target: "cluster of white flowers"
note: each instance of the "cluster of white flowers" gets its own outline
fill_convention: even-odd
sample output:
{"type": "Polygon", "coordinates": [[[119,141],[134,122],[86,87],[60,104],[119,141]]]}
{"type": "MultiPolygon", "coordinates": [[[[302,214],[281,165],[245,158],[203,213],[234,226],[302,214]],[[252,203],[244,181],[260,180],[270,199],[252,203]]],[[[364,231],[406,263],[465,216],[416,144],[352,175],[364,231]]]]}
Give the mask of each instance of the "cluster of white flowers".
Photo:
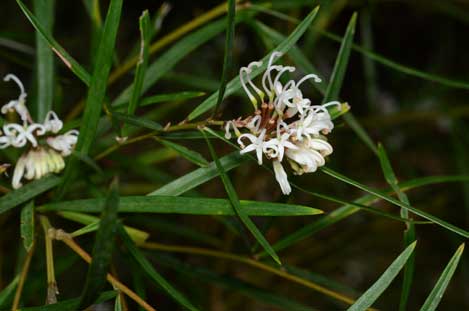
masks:
{"type": "Polygon", "coordinates": [[[0,131],[0,149],[4,149],[9,147],[20,148],[24,147],[29,144],[31,146],[18,160],[14,170],[12,181],[12,188],[17,189],[22,186],[21,180],[24,176],[27,180],[38,179],[50,173],[58,173],[64,168],[65,164],[63,158],[70,155],[77,141],[79,132],[76,130],[71,130],[61,135],[57,135],[63,127],[63,123],[53,111],[48,112],[43,123],[35,123],[32,119],[29,111],[26,106],[26,99],[27,95],[21,82],[14,74],[9,74],[4,77],[4,81],[13,81],[20,87],[20,94],[18,99],[10,101],[1,108],[1,114],[7,114],[13,112],[17,113],[21,120],[21,124],[15,123],[5,123],[0,131]],[[40,138],[45,138],[45,145],[40,145],[40,138]]]}
{"type": "Polygon", "coordinates": [[[262,62],[252,62],[246,67],[240,69],[240,80],[243,88],[255,108],[254,114],[244,119],[240,118],[225,122],[226,139],[231,139],[231,130],[236,134],[238,143],[242,149],[241,154],[255,151],[259,165],[263,164],[263,156],[273,161],[273,166],[276,178],[284,194],[290,194],[291,188],[282,162],[285,158],[289,162],[294,174],[300,175],[304,173],[315,172],[317,168],[325,164],[325,157],[333,153],[333,148],[327,141],[325,136],[331,132],[334,126],[328,110],[329,106],[337,106],[340,110],[342,106],[339,102],[335,101],[320,105],[312,105],[310,100],[304,97],[300,87],[307,79],[312,79],[318,84],[321,80],[316,74],[308,74],[298,81],[291,80],[283,85],[280,80],[281,76],[286,72],[293,72],[297,68],[289,66],[273,65],[274,61],[283,55],[279,52],[273,52],[269,59],[266,70],[262,77],[262,89],[253,83],[250,74],[254,68],[262,66],[262,62]],[[242,128],[246,129],[250,132],[241,133],[242,128]],[[260,100],[261,106],[257,106],[260,100]]]}

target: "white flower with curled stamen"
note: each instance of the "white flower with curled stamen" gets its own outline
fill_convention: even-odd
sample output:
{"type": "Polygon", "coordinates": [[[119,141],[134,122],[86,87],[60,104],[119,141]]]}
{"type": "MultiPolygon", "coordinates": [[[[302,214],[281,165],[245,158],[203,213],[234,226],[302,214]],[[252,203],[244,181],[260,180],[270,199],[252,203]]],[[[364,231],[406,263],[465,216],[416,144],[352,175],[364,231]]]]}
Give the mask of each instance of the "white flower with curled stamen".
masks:
{"type": "Polygon", "coordinates": [[[75,130],[71,130],[66,133],[65,134],[53,137],[48,137],[47,140],[47,144],[54,149],[61,152],[62,156],[67,156],[71,154],[73,149],[76,144],[78,139],[79,131],[75,130]]]}
{"type": "Polygon", "coordinates": [[[263,161],[262,155],[264,146],[264,139],[266,131],[262,130],[258,137],[252,134],[243,134],[239,136],[238,141],[238,145],[242,146],[242,150],[239,152],[242,154],[247,153],[252,151],[256,151],[256,155],[258,160],[259,165],[262,165],[263,161]],[[246,146],[245,146],[243,142],[245,138],[249,140],[252,143],[246,146]]]}
{"type": "Polygon", "coordinates": [[[30,142],[33,147],[37,147],[38,143],[35,135],[40,136],[45,134],[45,129],[43,125],[35,123],[28,126],[23,126],[13,123],[11,123],[4,126],[3,129],[6,137],[8,137],[10,141],[10,145],[14,147],[19,148],[25,146],[28,141],[30,142]]]}
{"type": "Polygon", "coordinates": [[[311,79],[316,83],[322,82],[316,74],[307,74],[297,82],[293,80],[282,83],[281,79],[286,73],[295,71],[295,67],[278,65],[273,64],[283,54],[275,51],[269,57],[265,72],[262,77],[262,90],[252,82],[254,68],[262,66],[262,62],[253,62],[240,70],[240,80],[243,88],[255,108],[254,113],[246,118],[239,118],[225,122],[225,138],[231,139],[231,128],[236,134],[238,143],[241,148],[240,154],[255,152],[259,165],[263,164],[263,156],[272,161],[276,179],[279,184],[283,194],[290,194],[291,188],[282,162],[286,157],[295,174],[299,175],[316,171],[318,167],[325,165],[325,158],[333,152],[332,146],[328,143],[324,135],[330,134],[334,127],[328,108],[337,105],[341,111],[342,107],[339,102],[332,102],[322,105],[312,105],[311,100],[305,96],[300,88],[304,82],[311,79]],[[248,140],[249,144],[245,145],[248,140]]]}
{"type": "Polygon", "coordinates": [[[0,149],[4,149],[8,147],[21,148],[28,146],[29,147],[18,160],[15,167],[12,180],[12,188],[17,189],[23,185],[21,181],[24,177],[26,180],[39,179],[50,173],[58,173],[63,170],[65,163],[63,158],[70,155],[77,142],[79,132],[76,130],[71,130],[62,135],[54,136],[48,135],[43,138],[48,133],[56,134],[63,128],[63,123],[54,111],[49,111],[46,116],[43,124],[35,123],[32,119],[26,106],[26,99],[27,95],[21,82],[16,76],[10,74],[4,77],[5,81],[13,80],[19,86],[21,94],[17,100],[13,100],[2,107],[0,111],[5,114],[9,112],[16,112],[22,120],[22,124],[14,123],[6,123],[0,132],[0,149]],[[44,139],[49,146],[45,145],[44,139]]]}
{"type": "Polygon", "coordinates": [[[17,100],[13,100],[1,107],[1,113],[4,114],[15,111],[16,111],[25,125],[28,121],[29,122],[33,123],[29,112],[25,105],[27,94],[24,89],[24,87],[22,83],[17,76],[11,74],[7,74],[4,78],[5,83],[12,80],[17,84],[20,89],[20,94],[17,100]]]}
{"type": "Polygon", "coordinates": [[[58,118],[57,114],[53,111],[49,111],[47,114],[43,125],[48,132],[57,133],[61,130],[63,126],[63,122],[58,118]]]}

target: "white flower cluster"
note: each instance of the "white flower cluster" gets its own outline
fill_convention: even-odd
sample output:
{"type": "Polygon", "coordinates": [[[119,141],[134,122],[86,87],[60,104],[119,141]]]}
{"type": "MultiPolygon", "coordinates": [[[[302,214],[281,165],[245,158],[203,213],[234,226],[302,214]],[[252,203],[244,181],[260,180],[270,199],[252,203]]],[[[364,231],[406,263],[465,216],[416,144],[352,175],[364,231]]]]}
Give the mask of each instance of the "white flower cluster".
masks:
{"type": "Polygon", "coordinates": [[[24,176],[27,180],[38,179],[50,173],[58,173],[64,168],[65,164],[63,158],[70,155],[77,141],[79,132],[76,130],[71,130],[61,135],[56,135],[63,128],[63,123],[53,111],[48,112],[43,123],[35,123],[32,119],[30,114],[26,106],[26,99],[27,95],[21,82],[14,74],[9,74],[4,77],[4,81],[8,81],[12,80],[20,87],[20,94],[17,100],[12,100],[3,106],[0,110],[2,114],[6,114],[10,112],[16,112],[19,116],[21,120],[21,124],[15,123],[5,123],[0,131],[0,149],[4,149],[9,147],[20,148],[30,144],[31,148],[24,153],[19,159],[15,167],[12,180],[12,186],[15,190],[22,186],[21,180],[24,176]],[[39,139],[44,137],[47,145],[41,146],[39,139]]]}
{"type": "Polygon", "coordinates": [[[333,153],[333,148],[327,141],[325,136],[331,132],[334,126],[327,108],[331,106],[337,106],[340,110],[342,106],[339,102],[335,101],[320,105],[312,105],[310,100],[304,97],[300,87],[307,79],[312,79],[317,83],[322,82],[316,74],[308,74],[297,82],[291,80],[284,84],[279,80],[285,72],[294,72],[296,67],[277,65],[272,64],[283,54],[274,51],[270,56],[266,70],[262,77],[262,90],[252,82],[250,75],[254,68],[262,66],[262,62],[252,62],[246,67],[240,69],[240,80],[243,88],[255,108],[254,114],[244,119],[240,118],[225,122],[225,138],[231,139],[231,129],[236,134],[238,143],[242,149],[241,154],[255,151],[259,165],[263,164],[263,156],[273,161],[273,166],[276,178],[284,194],[289,194],[291,189],[286,172],[282,165],[284,158],[288,161],[295,174],[315,172],[317,168],[325,164],[325,157],[333,153]],[[241,133],[242,128],[246,129],[250,132],[241,133]],[[262,104],[258,108],[258,100],[262,104]]]}

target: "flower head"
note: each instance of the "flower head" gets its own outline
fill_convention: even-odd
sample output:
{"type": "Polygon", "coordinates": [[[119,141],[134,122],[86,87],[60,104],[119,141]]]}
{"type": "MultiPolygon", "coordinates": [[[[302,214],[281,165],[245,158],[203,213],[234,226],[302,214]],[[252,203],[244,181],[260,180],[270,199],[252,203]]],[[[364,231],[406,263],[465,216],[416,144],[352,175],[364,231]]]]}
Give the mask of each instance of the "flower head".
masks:
{"type": "Polygon", "coordinates": [[[255,108],[254,115],[225,122],[225,137],[230,140],[232,129],[238,138],[237,141],[241,148],[241,154],[255,151],[259,165],[263,165],[263,156],[272,160],[275,176],[284,194],[289,194],[291,190],[287,174],[281,162],[286,158],[295,174],[299,175],[316,171],[318,167],[325,165],[325,158],[333,152],[332,146],[327,142],[325,136],[331,132],[334,127],[328,107],[337,105],[341,109],[341,104],[335,101],[322,105],[312,105],[311,100],[304,95],[300,87],[306,80],[313,80],[316,84],[322,81],[315,73],[306,75],[298,81],[291,80],[283,84],[280,79],[286,74],[294,72],[297,68],[289,66],[275,65],[275,61],[283,55],[275,50],[270,56],[264,73],[261,80],[261,87],[256,86],[252,80],[251,75],[254,71],[262,66],[262,62],[252,62],[246,67],[240,68],[240,82],[248,97],[255,108]]]}
{"type": "MultiPolygon", "coordinates": [[[[23,124],[13,123],[5,123],[0,131],[0,149],[4,149],[9,147],[18,148],[29,147],[18,160],[15,167],[12,180],[12,186],[15,190],[22,186],[21,180],[24,178],[28,180],[39,179],[50,173],[59,173],[63,169],[65,165],[63,157],[70,155],[77,141],[79,132],[76,130],[71,130],[64,134],[55,136],[53,135],[59,133],[63,126],[63,122],[59,118],[55,112],[49,110],[43,123],[34,123],[26,106],[26,99],[27,95],[19,78],[12,74],[8,74],[4,79],[6,81],[13,80],[21,90],[18,99],[9,102],[0,108],[0,112],[4,114],[11,112],[17,112],[23,124]]],[[[7,166],[2,165],[1,172],[5,171],[7,166]]]]}

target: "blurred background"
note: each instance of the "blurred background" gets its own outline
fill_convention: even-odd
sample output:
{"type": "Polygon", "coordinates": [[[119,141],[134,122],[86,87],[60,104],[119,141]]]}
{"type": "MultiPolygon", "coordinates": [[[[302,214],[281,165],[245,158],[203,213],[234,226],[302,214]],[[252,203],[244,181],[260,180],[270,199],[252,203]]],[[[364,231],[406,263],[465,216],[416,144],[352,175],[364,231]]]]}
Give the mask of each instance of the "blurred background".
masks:
{"type": "MultiPolygon", "coordinates": [[[[237,10],[252,14],[236,26],[232,66],[228,79],[235,77],[239,68],[263,57],[274,45],[261,36],[254,20],[263,23],[286,36],[317,4],[321,5],[318,18],[298,43],[299,48],[322,76],[330,77],[340,45],[334,38],[342,37],[353,12],[358,12],[355,42],[340,97],[351,105],[351,111],[374,141],[385,146],[399,181],[438,175],[467,175],[469,171],[467,121],[468,114],[469,64],[467,60],[469,17],[469,1],[405,0],[366,1],[362,0],[311,1],[294,0],[290,1],[243,2],[237,10]]],[[[291,272],[348,296],[357,297],[375,281],[402,250],[404,223],[362,211],[297,242],[278,253],[291,272]]],[[[206,310],[346,310],[344,305],[318,292],[240,263],[190,254],[148,251],[147,255],[164,276],[206,310]],[[293,303],[288,307],[269,298],[264,300],[257,298],[267,293],[293,303]]],[[[88,198],[103,195],[113,175],[119,175],[121,195],[143,195],[198,167],[152,139],[125,147],[96,161],[105,174],[100,176],[87,167],[85,177],[72,188],[66,199],[88,198]]],[[[202,97],[139,108],[138,114],[163,124],[180,122],[205,98],[218,89],[223,63],[225,36],[222,32],[186,56],[157,82],[146,95],[193,90],[205,93],[202,97]]],[[[250,237],[239,233],[239,224],[235,219],[199,216],[162,215],[148,216],[121,214],[124,223],[149,232],[151,241],[168,244],[198,246],[247,255],[260,251],[250,237]]],[[[139,40],[138,18],[146,8],[153,17],[164,4],[168,8],[154,41],[164,37],[182,25],[219,5],[220,1],[125,1],[117,41],[114,68],[118,67],[137,51],[139,40]]],[[[35,74],[34,57],[35,31],[14,1],[10,0],[0,3],[0,76],[12,72],[21,77],[33,102],[35,74]]],[[[407,310],[416,310],[421,306],[443,269],[462,240],[456,235],[435,225],[418,225],[415,275],[407,310]]],[[[378,158],[340,118],[329,138],[335,149],[327,165],[350,177],[376,189],[388,188],[378,158]]],[[[54,37],[81,64],[90,69],[93,61],[93,26],[84,1],[56,1],[54,37]]],[[[241,199],[296,203],[322,209],[328,213],[340,206],[295,190],[290,197],[282,196],[273,176],[252,162],[248,162],[229,173],[241,199]]],[[[408,193],[412,205],[463,228],[469,228],[469,184],[446,183],[421,187],[408,193]]],[[[22,254],[19,231],[18,211],[0,215],[0,290],[16,273],[22,254]]],[[[86,275],[87,266],[65,247],[56,243],[56,265],[60,299],[78,297],[86,275]]],[[[69,116],[84,97],[87,88],[55,57],[56,75],[54,110],[64,117],[69,116]]],[[[165,296],[129,263],[129,255],[116,247],[113,269],[125,283],[143,285],[149,301],[161,310],[180,310],[178,306],[165,296]]],[[[469,310],[469,256],[465,254],[438,310],[469,310]]],[[[366,194],[318,172],[291,179],[305,188],[351,201],[366,194]]],[[[261,218],[254,220],[272,244],[316,220],[318,216],[261,218]]],[[[41,305],[45,298],[45,267],[43,247],[38,247],[25,288],[26,305],[41,305]]],[[[218,119],[227,120],[252,113],[247,96],[237,93],[225,99],[218,119]]],[[[374,306],[382,310],[398,310],[402,279],[398,277],[374,306]]],[[[226,197],[223,184],[215,179],[186,194],[191,196],[226,197]]],[[[110,86],[107,95],[113,100],[134,78],[131,70],[110,86]]],[[[114,134],[111,129],[102,129],[93,155],[105,150],[114,134]]],[[[0,103],[17,97],[17,88],[8,82],[0,86],[0,103]]],[[[210,159],[204,140],[184,140],[176,142],[198,151],[210,159]]],[[[74,231],[79,225],[60,218],[50,218],[54,226],[74,231]]],[[[398,216],[398,207],[379,201],[373,206],[398,216]]],[[[302,91],[319,104],[323,96],[309,85],[302,91]]],[[[216,150],[220,156],[233,151],[227,144],[216,142],[216,150]]],[[[94,238],[85,235],[79,242],[89,250],[94,238]]],[[[150,63],[166,51],[169,45],[151,56],[150,63]]],[[[100,1],[101,13],[105,14],[108,2],[100,1]]],[[[294,77],[309,73],[299,66],[294,77]]],[[[296,65],[288,54],[281,62],[296,65]]],[[[2,178],[1,185],[8,187],[8,182],[2,178]]],[[[137,308],[129,302],[129,310],[137,308]]]]}

